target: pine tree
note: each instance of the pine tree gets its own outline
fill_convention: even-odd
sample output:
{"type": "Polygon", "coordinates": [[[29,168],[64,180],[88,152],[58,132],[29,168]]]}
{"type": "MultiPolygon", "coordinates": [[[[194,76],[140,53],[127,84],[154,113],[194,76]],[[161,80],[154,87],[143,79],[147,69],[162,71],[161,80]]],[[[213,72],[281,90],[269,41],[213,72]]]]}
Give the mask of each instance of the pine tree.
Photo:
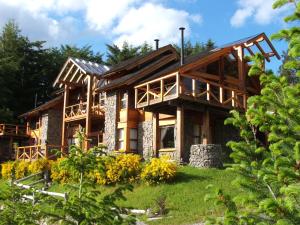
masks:
{"type": "MultiPolygon", "coordinates": [[[[253,59],[254,63],[249,72],[249,76],[259,76],[262,87],[261,94],[249,98],[246,114],[241,114],[236,111],[232,111],[232,117],[226,120],[226,124],[231,124],[240,130],[241,141],[232,141],[228,143],[233,152],[231,156],[234,162],[230,167],[238,176],[233,182],[237,188],[236,195],[233,199],[218,189],[212,195],[207,195],[206,200],[216,199],[215,203],[224,206],[226,210],[223,216],[218,218],[209,218],[206,224],[231,224],[235,225],[254,224],[267,225],[271,224],[284,225],[295,225],[300,224],[300,130],[300,83],[290,84],[285,76],[275,76],[272,71],[264,71],[262,55],[256,55],[253,59]]],[[[290,59],[285,62],[284,68],[294,70],[297,76],[300,76],[299,68],[300,44],[300,28],[291,26],[290,28],[283,30],[272,36],[273,39],[287,40],[288,44],[288,55],[290,59]]],[[[300,20],[300,2],[293,0],[276,0],[272,6],[276,9],[292,3],[295,7],[295,13],[285,18],[286,22],[294,21],[296,25],[300,20]]]]}

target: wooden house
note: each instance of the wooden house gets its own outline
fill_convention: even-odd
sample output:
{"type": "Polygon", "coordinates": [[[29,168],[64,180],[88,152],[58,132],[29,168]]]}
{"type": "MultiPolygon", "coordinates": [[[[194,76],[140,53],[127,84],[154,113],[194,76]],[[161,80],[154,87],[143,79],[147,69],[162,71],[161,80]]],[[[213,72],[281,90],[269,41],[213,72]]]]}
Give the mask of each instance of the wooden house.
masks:
{"type": "MultiPolygon", "coordinates": [[[[126,60],[111,68],[96,63],[74,58],[69,58],[55,81],[54,86],[62,89],[61,104],[61,124],[55,123],[57,130],[61,130],[61,140],[60,145],[63,149],[68,145],[76,143],[76,131],[83,130],[88,138],[85,144],[85,148],[104,143],[110,151],[140,154],[143,158],[156,157],[167,155],[178,161],[189,162],[191,145],[198,144],[206,145],[215,144],[223,145],[229,140],[236,137],[236,131],[229,127],[224,126],[224,120],[233,108],[244,111],[247,103],[247,97],[260,93],[260,84],[258,78],[246,76],[251,64],[243,57],[260,52],[268,62],[272,56],[280,57],[265,34],[261,33],[193,56],[185,57],[179,53],[170,45],[159,48],[145,55],[126,60]]],[[[182,44],[183,42],[183,28],[182,31],[182,44]]]]}

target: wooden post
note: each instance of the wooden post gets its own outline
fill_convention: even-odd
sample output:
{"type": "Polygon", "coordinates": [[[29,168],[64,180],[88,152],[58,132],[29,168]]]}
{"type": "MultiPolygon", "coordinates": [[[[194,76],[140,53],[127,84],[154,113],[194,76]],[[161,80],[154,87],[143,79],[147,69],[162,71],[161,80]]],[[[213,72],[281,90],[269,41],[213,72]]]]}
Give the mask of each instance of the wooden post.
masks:
{"type": "Polygon", "coordinates": [[[161,92],[160,90],[161,98],[161,102],[163,102],[164,96],[164,82],[163,78],[160,82],[160,88],[161,92]]]}
{"type": "Polygon", "coordinates": [[[26,135],[29,135],[30,133],[30,125],[28,121],[26,123],[26,135]]]}
{"type": "Polygon", "coordinates": [[[138,90],[139,89],[135,88],[135,108],[137,108],[138,96],[138,90]]]}
{"type": "Polygon", "coordinates": [[[220,87],[219,93],[220,95],[219,99],[220,97],[220,103],[223,104],[223,95],[224,97],[223,91],[223,87],[220,87]]]}
{"type": "Polygon", "coordinates": [[[178,98],[181,92],[180,77],[179,73],[177,71],[176,78],[176,94],[178,98]]]}
{"type": "Polygon", "coordinates": [[[159,113],[155,113],[151,114],[153,115],[153,121],[152,119],[153,123],[153,150],[155,157],[158,157],[159,143],[159,113]]]}
{"type": "Polygon", "coordinates": [[[202,144],[211,144],[212,142],[211,134],[210,121],[210,114],[208,110],[204,110],[206,111],[203,114],[203,118],[202,122],[203,120],[202,129],[202,144]]]}
{"type": "Polygon", "coordinates": [[[196,80],[194,79],[192,79],[192,96],[195,97],[196,97],[196,80]]]}
{"type": "MultiPolygon", "coordinates": [[[[85,129],[86,133],[86,137],[88,140],[91,130],[91,115],[92,97],[92,78],[89,74],[88,76],[87,91],[87,97],[86,120],[86,125],[85,129]]],[[[87,139],[85,142],[85,150],[88,150],[89,148],[89,142],[87,139]]]]}
{"type": "Polygon", "coordinates": [[[62,130],[62,146],[66,146],[66,140],[65,133],[66,127],[65,116],[65,112],[67,105],[68,107],[69,93],[69,86],[67,85],[65,85],[64,90],[64,98],[63,109],[63,113],[62,130]]]}
{"type": "Polygon", "coordinates": [[[210,85],[211,84],[207,83],[207,101],[210,101],[210,85]]]}
{"type": "Polygon", "coordinates": [[[240,81],[239,85],[242,90],[245,90],[246,86],[246,80],[245,71],[244,54],[244,50],[242,46],[240,46],[237,48],[238,64],[238,71],[239,83],[240,81]]]}
{"type": "Polygon", "coordinates": [[[149,88],[150,90],[149,84],[149,82],[146,87],[147,91],[146,89],[147,93],[146,95],[147,101],[147,105],[151,104],[150,103],[149,88]]]}
{"type": "Polygon", "coordinates": [[[232,90],[232,107],[235,107],[235,91],[232,90]]]}
{"type": "Polygon", "coordinates": [[[184,111],[183,107],[177,107],[176,116],[176,149],[177,155],[176,155],[178,162],[181,162],[182,158],[182,154],[184,146],[184,111]]]}

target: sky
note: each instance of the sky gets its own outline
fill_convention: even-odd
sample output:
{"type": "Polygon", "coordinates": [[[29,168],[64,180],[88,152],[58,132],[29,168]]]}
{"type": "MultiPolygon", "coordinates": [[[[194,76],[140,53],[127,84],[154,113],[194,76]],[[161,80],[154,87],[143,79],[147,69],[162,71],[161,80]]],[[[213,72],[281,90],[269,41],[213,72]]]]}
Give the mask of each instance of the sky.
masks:
{"type": "MultiPolygon", "coordinates": [[[[263,32],[269,36],[287,25],[281,19],[290,12],[288,7],[278,10],[272,10],[273,0],[23,0],[0,0],[0,30],[9,19],[14,19],[20,27],[23,33],[32,40],[47,40],[47,46],[58,46],[62,44],[74,44],[78,46],[91,45],[93,50],[105,53],[106,49],[105,44],[116,44],[120,47],[125,40],[134,46],[147,42],[154,45],[154,39],[160,39],[160,46],[171,43],[180,43],[180,33],[178,28],[182,26],[186,28],[185,35],[186,40],[205,42],[210,38],[219,46],[237,40],[263,32]]],[[[286,43],[272,41],[279,54],[287,48],[286,43]]],[[[274,57],[266,67],[277,71],[280,62],[274,57]]]]}

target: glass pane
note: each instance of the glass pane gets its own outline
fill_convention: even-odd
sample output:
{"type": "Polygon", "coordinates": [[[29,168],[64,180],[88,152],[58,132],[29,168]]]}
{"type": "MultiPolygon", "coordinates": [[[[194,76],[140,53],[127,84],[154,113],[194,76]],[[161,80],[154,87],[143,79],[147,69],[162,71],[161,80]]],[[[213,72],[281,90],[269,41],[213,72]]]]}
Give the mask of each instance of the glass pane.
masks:
{"type": "Polygon", "coordinates": [[[119,151],[120,149],[124,149],[124,142],[123,141],[119,141],[118,147],[119,151]]]}
{"type": "Polygon", "coordinates": [[[124,129],[119,129],[118,139],[121,140],[125,139],[124,138],[124,129]]]}
{"type": "Polygon", "coordinates": [[[161,127],[160,131],[161,137],[161,148],[174,148],[175,146],[174,128],[174,126],[168,126],[166,127],[161,127]]]}
{"type": "Polygon", "coordinates": [[[194,124],[193,128],[194,128],[193,134],[195,135],[193,136],[200,136],[200,126],[198,124],[194,124]]]}
{"type": "Polygon", "coordinates": [[[137,129],[131,128],[130,131],[130,139],[137,139],[137,129]]]}
{"type": "Polygon", "coordinates": [[[135,141],[131,140],[130,143],[130,149],[132,150],[136,150],[137,148],[137,141],[135,141]]]}

